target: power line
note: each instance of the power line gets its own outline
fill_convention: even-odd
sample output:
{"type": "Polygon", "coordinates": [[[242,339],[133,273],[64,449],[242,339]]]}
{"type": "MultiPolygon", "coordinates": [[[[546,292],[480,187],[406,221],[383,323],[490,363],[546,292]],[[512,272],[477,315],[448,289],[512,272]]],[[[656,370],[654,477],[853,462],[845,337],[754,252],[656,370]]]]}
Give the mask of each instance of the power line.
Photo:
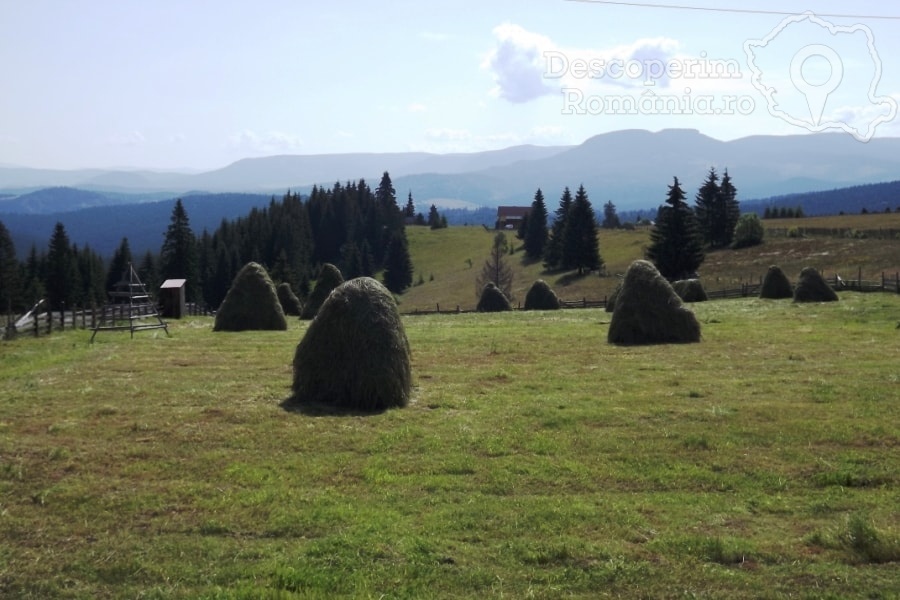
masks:
{"type": "MultiPolygon", "coordinates": [[[[797,16],[803,14],[798,12],[751,9],[708,7],[685,5],[676,5],[610,0],[564,0],[570,2],[593,4],[602,4],[641,8],[649,8],[679,10],[686,10],[710,12],[766,15],[785,16],[797,16]]],[[[819,17],[861,19],[900,20],[900,16],[880,15],[867,15],[820,13],[808,11],[819,17]]]]}

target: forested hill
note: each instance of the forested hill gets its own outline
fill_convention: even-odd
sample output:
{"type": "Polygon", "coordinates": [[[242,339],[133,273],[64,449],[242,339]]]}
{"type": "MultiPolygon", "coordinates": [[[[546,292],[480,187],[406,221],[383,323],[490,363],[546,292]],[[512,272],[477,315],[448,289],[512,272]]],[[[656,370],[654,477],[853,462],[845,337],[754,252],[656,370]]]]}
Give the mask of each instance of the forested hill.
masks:
{"type": "Polygon", "coordinates": [[[819,215],[854,214],[864,212],[880,212],[900,210],[900,180],[887,182],[860,185],[832,190],[783,195],[759,200],[751,200],[742,203],[742,211],[747,212],[753,211],[762,216],[766,208],[791,208],[802,207],[803,214],[811,216],[819,215]]]}
{"type": "MultiPolygon", "coordinates": [[[[171,218],[175,197],[167,200],[147,203],[93,207],[80,210],[48,214],[1,214],[0,219],[9,231],[18,254],[24,257],[33,245],[40,251],[45,249],[57,222],[63,223],[72,242],[81,247],[88,245],[98,254],[105,257],[111,256],[125,236],[135,256],[142,256],[147,250],[158,253],[171,218]]],[[[184,197],[182,201],[189,217],[192,230],[199,236],[203,230],[214,231],[225,218],[231,220],[245,216],[254,208],[268,205],[273,196],[258,194],[199,194],[184,197]]]]}

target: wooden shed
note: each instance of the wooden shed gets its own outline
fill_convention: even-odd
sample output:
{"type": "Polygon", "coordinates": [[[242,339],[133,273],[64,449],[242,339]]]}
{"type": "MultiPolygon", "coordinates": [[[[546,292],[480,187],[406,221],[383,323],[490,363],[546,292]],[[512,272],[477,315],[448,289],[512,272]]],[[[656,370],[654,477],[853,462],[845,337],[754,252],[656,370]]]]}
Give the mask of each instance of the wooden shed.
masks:
{"type": "Polygon", "coordinates": [[[160,288],[159,300],[162,317],[170,318],[181,318],[186,312],[186,304],[185,295],[186,279],[170,279],[163,282],[160,288]]]}

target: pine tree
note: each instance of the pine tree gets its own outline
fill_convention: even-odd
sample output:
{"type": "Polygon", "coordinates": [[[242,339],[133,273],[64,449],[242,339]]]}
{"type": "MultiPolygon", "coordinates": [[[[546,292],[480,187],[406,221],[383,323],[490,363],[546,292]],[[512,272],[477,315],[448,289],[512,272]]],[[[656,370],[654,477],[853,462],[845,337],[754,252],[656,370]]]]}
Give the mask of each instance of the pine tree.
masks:
{"type": "Polygon", "coordinates": [[[413,219],[416,213],[415,210],[415,206],[412,195],[411,189],[408,194],[408,199],[405,210],[405,214],[404,216],[408,219],[413,219]]]}
{"type": "Polygon", "coordinates": [[[604,218],[601,227],[605,229],[618,229],[622,226],[616,210],[616,207],[611,200],[608,202],[604,204],[604,218]]]}
{"type": "Polygon", "coordinates": [[[177,199],[165,237],[160,254],[160,271],[163,279],[186,279],[186,296],[189,301],[193,301],[199,298],[198,262],[198,251],[196,239],[190,227],[189,220],[181,199],[177,199]]]}
{"type": "Polygon", "coordinates": [[[526,256],[530,259],[535,260],[540,258],[543,254],[548,238],[547,221],[548,215],[542,191],[538,187],[534,197],[529,214],[524,240],[524,245],[526,256]]]}
{"type": "Polygon", "coordinates": [[[676,176],[673,184],[669,186],[669,190],[665,205],[659,207],[656,223],[650,234],[650,245],[646,252],[647,259],[653,262],[662,275],[670,280],[674,280],[695,277],[697,270],[704,260],[703,242],[695,213],[685,202],[685,195],[676,176]]]}
{"type": "Polygon", "coordinates": [[[82,307],[101,305],[106,302],[107,292],[105,284],[106,271],[101,257],[87,245],[81,250],[76,252],[77,267],[82,288],[79,300],[82,307]]]}
{"type": "Polygon", "coordinates": [[[160,279],[158,267],[155,255],[148,250],[143,257],[138,268],[138,275],[145,286],[148,290],[158,290],[162,282],[160,279]]]}
{"type": "Polygon", "coordinates": [[[598,232],[595,213],[582,184],[577,191],[568,214],[566,226],[563,232],[563,261],[571,268],[577,268],[578,274],[582,275],[593,270],[599,270],[603,263],[599,251],[598,232]]]}
{"type": "Polygon", "coordinates": [[[9,232],[5,225],[0,220],[0,314],[23,308],[21,282],[19,274],[19,265],[16,255],[15,247],[9,232]]]}
{"type": "Polygon", "coordinates": [[[430,207],[428,216],[427,221],[428,226],[432,229],[437,229],[440,225],[440,216],[436,207],[433,203],[430,207]]]}
{"type": "Polygon", "coordinates": [[[565,269],[569,267],[563,261],[563,234],[566,224],[569,210],[572,204],[572,197],[569,188],[566,186],[560,200],[559,206],[555,212],[555,216],[550,235],[544,250],[544,267],[549,270],[560,269],[565,269]]]}
{"type": "Polygon", "coordinates": [[[414,271],[408,248],[408,244],[405,234],[401,231],[395,232],[388,245],[385,261],[384,284],[387,289],[396,294],[400,294],[412,285],[414,271]]]}

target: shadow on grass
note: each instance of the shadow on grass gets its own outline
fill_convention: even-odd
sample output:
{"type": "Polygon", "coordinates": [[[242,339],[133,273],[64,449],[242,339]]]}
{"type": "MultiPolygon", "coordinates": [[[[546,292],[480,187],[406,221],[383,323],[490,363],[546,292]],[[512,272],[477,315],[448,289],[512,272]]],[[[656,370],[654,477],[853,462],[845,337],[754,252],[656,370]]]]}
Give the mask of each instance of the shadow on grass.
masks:
{"type": "Polygon", "coordinates": [[[285,412],[300,414],[313,417],[362,417],[383,414],[388,409],[375,409],[367,411],[354,408],[348,408],[320,402],[302,400],[292,395],[283,400],[279,405],[285,412]]]}

